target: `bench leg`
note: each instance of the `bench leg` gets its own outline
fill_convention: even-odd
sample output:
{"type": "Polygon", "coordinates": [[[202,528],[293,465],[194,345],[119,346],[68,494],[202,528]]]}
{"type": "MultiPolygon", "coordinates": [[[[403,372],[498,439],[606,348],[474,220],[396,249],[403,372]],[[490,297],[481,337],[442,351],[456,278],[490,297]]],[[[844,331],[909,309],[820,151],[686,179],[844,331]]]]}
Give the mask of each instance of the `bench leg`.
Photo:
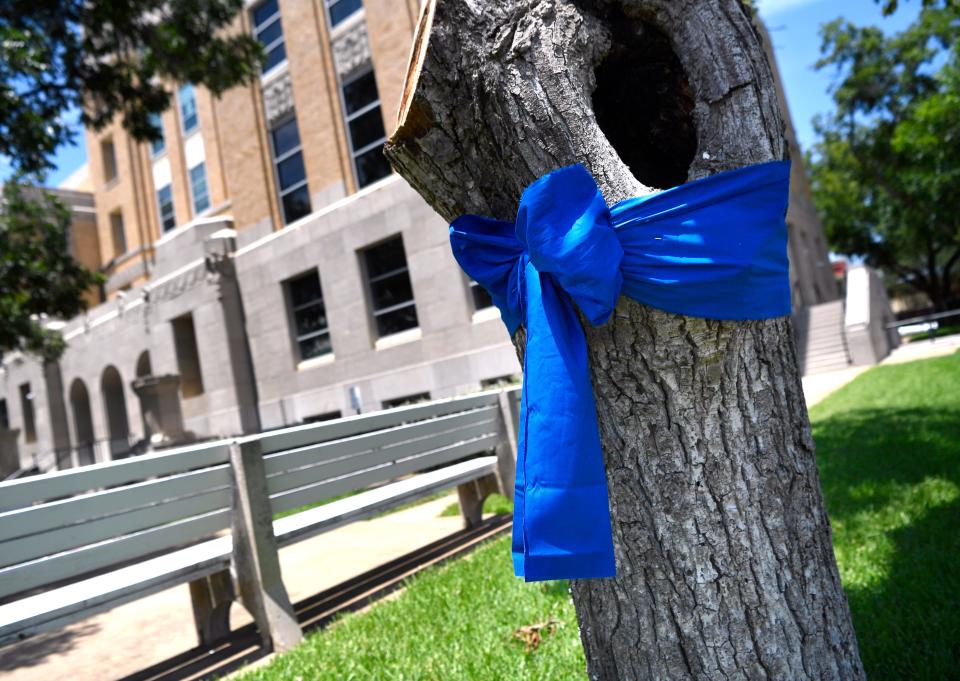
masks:
{"type": "Polygon", "coordinates": [[[282,581],[276,540],[274,534],[263,461],[258,441],[231,444],[231,464],[233,469],[235,486],[235,500],[232,526],[233,548],[231,571],[238,600],[253,616],[265,646],[276,652],[287,650],[295,646],[303,637],[287,592],[282,581]]]}
{"type": "Polygon", "coordinates": [[[228,569],[202,579],[190,582],[189,586],[199,646],[204,647],[211,647],[217,642],[227,637],[230,633],[229,618],[230,607],[235,597],[231,576],[228,569]]]}
{"type": "Polygon", "coordinates": [[[514,497],[517,451],[517,421],[513,403],[515,393],[500,392],[499,398],[501,433],[500,441],[495,450],[498,461],[497,466],[497,476],[499,480],[499,492],[512,502],[514,497]]]}
{"type": "Polygon", "coordinates": [[[499,481],[496,475],[491,474],[458,486],[457,489],[460,507],[465,529],[470,529],[479,525],[482,520],[482,509],[484,501],[489,494],[500,491],[499,481]]]}

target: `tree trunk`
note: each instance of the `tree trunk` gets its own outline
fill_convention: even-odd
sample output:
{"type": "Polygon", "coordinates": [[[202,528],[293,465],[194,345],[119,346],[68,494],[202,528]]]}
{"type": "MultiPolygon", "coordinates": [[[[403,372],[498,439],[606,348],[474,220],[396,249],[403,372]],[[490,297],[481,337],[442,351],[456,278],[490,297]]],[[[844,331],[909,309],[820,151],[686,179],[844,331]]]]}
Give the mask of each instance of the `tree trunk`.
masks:
{"type": "MultiPolygon", "coordinates": [[[[818,479],[789,318],[752,322],[718,322],[672,315],[622,297],[609,324],[586,331],[608,481],[618,572],[616,579],[576,581],[571,585],[592,679],[856,679],[864,677],[846,599],[840,583],[818,479]]],[[[581,161],[593,173],[608,203],[737,167],[784,157],[786,147],[771,72],[749,12],[738,0],[497,0],[437,0],[425,3],[397,128],[386,151],[395,167],[446,220],[468,212],[512,221],[524,186],[559,166],[581,161]]]]}

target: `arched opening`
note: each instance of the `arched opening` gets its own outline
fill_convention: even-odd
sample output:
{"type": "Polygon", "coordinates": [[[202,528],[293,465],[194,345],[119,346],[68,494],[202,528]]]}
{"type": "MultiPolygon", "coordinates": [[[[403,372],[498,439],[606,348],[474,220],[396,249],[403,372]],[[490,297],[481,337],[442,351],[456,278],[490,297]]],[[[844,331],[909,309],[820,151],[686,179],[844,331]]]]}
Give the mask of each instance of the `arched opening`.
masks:
{"type": "Polygon", "coordinates": [[[95,463],[94,448],[94,432],[88,390],[81,379],[75,379],[71,385],[69,393],[74,425],[74,432],[76,440],[76,450],[79,465],[87,465],[95,463]]]}
{"type": "Polygon", "coordinates": [[[152,375],[152,369],[149,351],[145,350],[138,357],[135,370],[137,378],[152,375]]]}
{"type": "Polygon", "coordinates": [[[622,160],[641,183],[652,188],[666,189],[686,182],[689,169],[697,149],[697,134],[693,116],[695,99],[684,69],[667,36],[653,25],[637,17],[630,17],[617,5],[608,10],[617,14],[606,24],[614,29],[610,50],[595,71],[596,87],[592,96],[593,111],[599,126],[622,160]]]}
{"type": "Polygon", "coordinates": [[[110,455],[112,459],[122,458],[128,456],[130,451],[129,440],[129,426],[122,380],[120,373],[115,367],[109,366],[104,370],[101,380],[101,389],[108,428],[108,438],[110,455]]]}

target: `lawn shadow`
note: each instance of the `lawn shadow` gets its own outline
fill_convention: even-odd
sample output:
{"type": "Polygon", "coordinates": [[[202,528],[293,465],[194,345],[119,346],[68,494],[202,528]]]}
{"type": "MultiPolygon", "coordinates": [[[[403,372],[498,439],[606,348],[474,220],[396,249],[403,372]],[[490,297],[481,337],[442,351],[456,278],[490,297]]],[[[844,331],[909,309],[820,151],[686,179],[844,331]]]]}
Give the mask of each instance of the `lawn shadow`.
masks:
{"type": "Polygon", "coordinates": [[[960,486],[960,406],[955,410],[940,410],[929,408],[896,408],[855,410],[816,420],[813,424],[813,433],[816,443],[817,461],[828,512],[831,517],[841,519],[871,506],[882,505],[890,501],[886,493],[891,487],[884,483],[916,484],[930,477],[942,478],[960,486]]]}
{"type": "Polygon", "coordinates": [[[956,564],[960,553],[960,501],[928,510],[920,520],[888,533],[895,547],[886,578],[874,587],[846,588],[867,677],[873,681],[890,680],[938,681],[960,678],[960,570],[956,564]]]}
{"type": "Polygon", "coordinates": [[[92,622],[82,622],[58,630],[37,635],[19,642],[0,648],[0,672],[10,672],[19,668],[30,667],[44,663],[49,656],[68,652],[81,643],[83,638],[97,633],[101,628],[99,624],[92,622]]]}
{"type": "Polygon", "coordinates": [[[955,409],[911,408],[866,409],[843,412],[816,420],[813,427],[821,479],[828,513],[835,528],[835,545],[847,555],[847,570],[864,568],[875,572],[848,579],[845,585],[867,675],[871,679],[960,679],[960,504],[960,405],[955,409]]]}

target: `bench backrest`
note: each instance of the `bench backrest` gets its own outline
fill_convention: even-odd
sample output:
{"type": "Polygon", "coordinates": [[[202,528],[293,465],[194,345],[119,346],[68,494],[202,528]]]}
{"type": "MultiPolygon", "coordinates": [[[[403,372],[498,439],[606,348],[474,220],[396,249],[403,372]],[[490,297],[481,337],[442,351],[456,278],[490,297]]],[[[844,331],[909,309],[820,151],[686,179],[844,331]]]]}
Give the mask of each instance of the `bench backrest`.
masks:
{"type": "Polygon", "coordinates": [[[248,437],[203,444],[19,480],[0,483],[0,602],[20,593],[80,579],[95,572],[203,541],[231,527],[234,498],[231,464],[231,447],[256,447],[263,456],[266,486],[274,514],[489,451],[503,439],[498,390],[478,394],[280,430],[248,437]]]}
{"type": "Polygon", "coordinates": [[[196,543],[230,526],[232,487],[228,442],[217,442],[75,469],[0,484],[0,595],[0,599],[39,587],[73,581],[98,570],[196,543]]]}
{"type": "Polygon", "coordinates": [[[321,441],[307,428],[289,430],[263,436],[256,440],[263,454],[271,510],[276,513],[330,499],[336,496],[487,452],[493,449],[503,437],[498,392],[488,392],[454,400],[403,407],[362,417],[353,417],[328,425],[321,441]]]}

